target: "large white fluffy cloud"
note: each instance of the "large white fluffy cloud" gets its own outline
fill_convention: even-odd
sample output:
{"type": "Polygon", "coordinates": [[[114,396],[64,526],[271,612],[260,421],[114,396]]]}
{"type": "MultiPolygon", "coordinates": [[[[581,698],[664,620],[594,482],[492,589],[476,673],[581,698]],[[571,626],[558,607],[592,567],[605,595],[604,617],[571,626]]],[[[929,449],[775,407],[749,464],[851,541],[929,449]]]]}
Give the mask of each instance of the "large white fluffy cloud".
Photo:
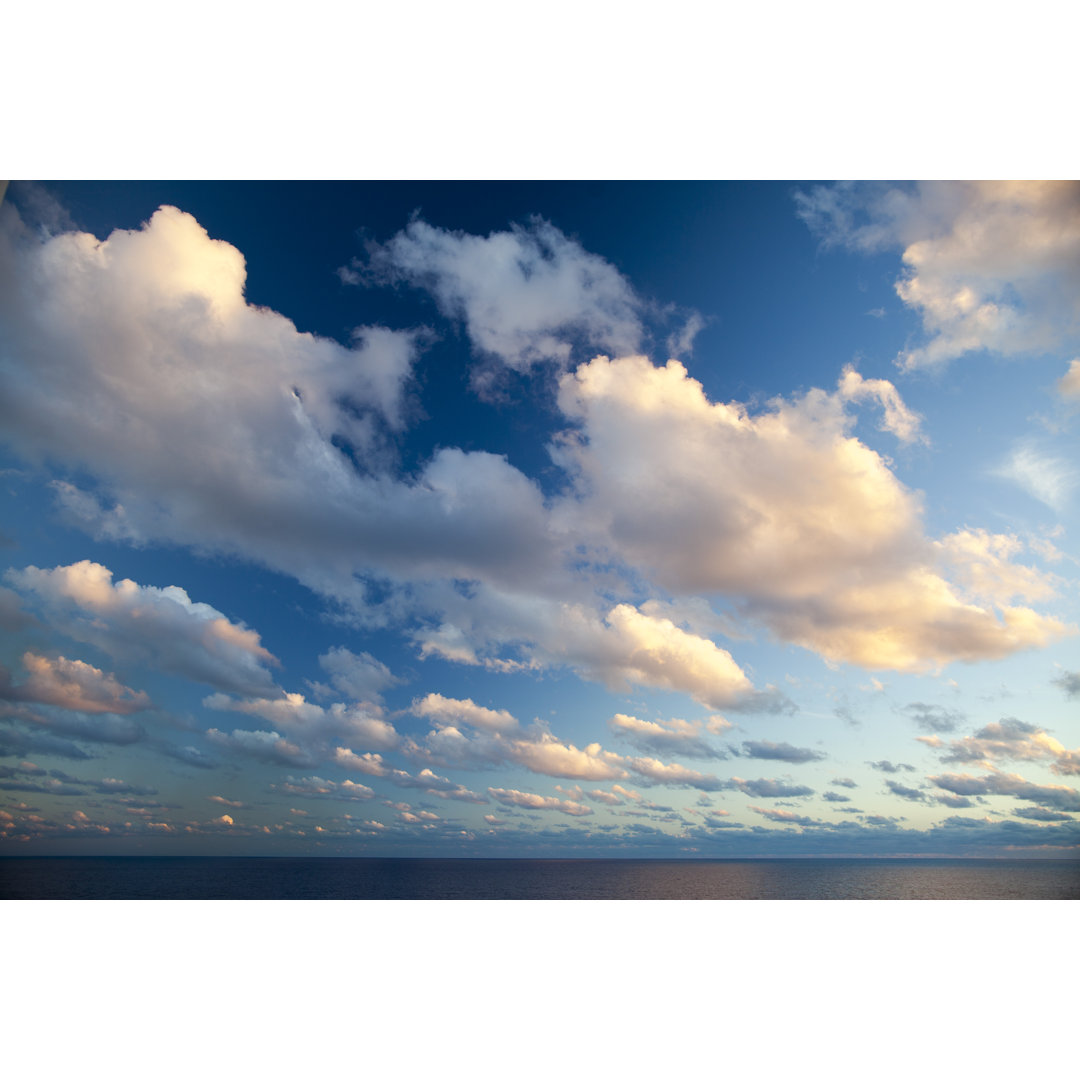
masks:
{"type": "MultiPolygon", "coordinates": [[[[700,598],[720,599],[728,620],[748,619],[833,661],[910,670],[993,657],[1049,641],[1068,628],[1030,607],[1005,600],[997,572],[1014,582],[1025,576],[996,547],[985,554],[924,536],[919,496],[899,483],[886,460],[853,435],[854,408],[880,406],[882,427],[908,443],[920,438],[919,422],[890,382],[845,369],[834,392],[817,390],[754,413],[741,403],[714,404],[676,360],[661,367],[638,355],[640,302],[613,268],[546,225],[480,238],[442,232],[418,221],[375,254],[385,269],[430,287],[445,310],[462,317],[476,346],[519,368],[542,360],[566,364],[570,339],[612,351],[562,374],[557,403],[569,428],[551,450],[570,480],[569,492],[553,497],[501,455],[442,446],[406,476],[396,468],[389,443],[404,424],[416,335],[365,327],[351,348],[301,332],[285,317],[245,301],[243,256],[178,209],[162,208],[141,229],[115,232],[103,241],[81,232],[33,236],[6,206],[0,219],[0,430],[20,455],[70,470],[53,484],[60,504],[81,524],[112,539],[169,542],[234,553],[292,576],[372,626],[407,627],[421,653],[502,670],[564,666],[619,691],[640,685],[687,693],[711,710],[751,706],[764,700],[731,652],[713,640],[723,623],[700,598]],[[976,559],[981,573],[965,573],[963,559],[976,559]]],[[[245,698],[280,699],[257,636],[174,590],[134,586],[140,604],[180,628],[173,669],[245,698]]],[[[375,658],[336,651],[323,660],[334,689],[375,703],[394,678],[375,658]]],[[[113,647],[139,645],[122,600],[105,617],[113,647]]],[[[98,643],[81,601],[69,599],[66,632],[98,643]]],[[[87,587],[107,570],[76,563],[87,587]]]]}
{"type": "MultiPolygon", "coordinates": [[[[1004,602],[1009,595],[1043,599],[1054,592],[1047,577],[1008,561],[1017,550],[1014,540],[966,530],[936,543],[924,534],[920,497],[900,483],[883,457],[853,435],[845,401],[862,398],[866,385],[845,372],[835,395],[816,389],[793,401],[777,400],[755,416],[739,403],[713,403],[677,360],[659,368],[643,357],[597,358],[562,377],[559,401],[564,412],[579,421],[579,431],[567,434],[556,449],[557,460],[575,477],[576,493],[555,510],[563,527],[591,540],[600,557],[613,551],[673,593],[722,594],[738,598],[745,613],[765,623],[779,637],[809,647],[829,659],[875,668],[926,669],[959,659],[997,658],[1020,648],[1042,645],[1068,630],[1059,620],[1004,602]]],[[[911,435],[915,430],[901,401],[886,383],[866,392],[892,409],[891,426],[911,435]]]]}
{"type": "Polygon", "coordinates": [[[385,573],[511,576],[527,564],[533,573],[545,563],[545,520],[537,487],[496,455],[447,449],[433,457],[413,483],[395,482],[385,474],[384,437],[403,425],[402,397],[416,351],[415,334],[363,327],[353,348],[298,331],[285,316],[246,303],[244,259],[233,246],[211,238],[189,214],[164,206],[140,230],[117,230],[102,242],[87,233],[67,232],[43,240],[26,230],[11,207],[0,212],[0,431],[23,456],[90,473],[98,482],[93,491],[62,480],[56,490],[70,514],[101,534],[121,539],[157,539],[237,552],[296,577],[313,588],[360,601],[365,594],[352,575],[378,566],[385,573]]]}
{"type": "Polygon", "coordinates": [[[826,242],[841,243],[859,251],[901,248],[905,272],[895,286],[902,301],[919,313],[928,338],[926,344],[904,351],[898,360],[907,370],[938,365],[982,348],[1010,355],[1052,350],[1075,337],[1080,328],[1080,181],[1007,181],[1003,182],[927,182],[907,187],[844,184],[815,188],[798,196],[801,216],[826,242]]]}

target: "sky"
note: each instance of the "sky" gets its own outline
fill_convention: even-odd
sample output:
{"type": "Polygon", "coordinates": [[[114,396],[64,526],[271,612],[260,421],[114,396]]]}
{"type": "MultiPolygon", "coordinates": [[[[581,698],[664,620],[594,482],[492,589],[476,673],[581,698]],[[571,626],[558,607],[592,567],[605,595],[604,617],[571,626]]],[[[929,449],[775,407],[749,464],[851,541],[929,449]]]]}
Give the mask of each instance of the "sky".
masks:
{"type": "Polygon", "coordinates": [[[1080,488],[1080,185],[1074,182],[930,183],[226,183],[12,182],[0,207],[0,853],[710,858],[899,855],[1075,858],[1080,834],[1080,609],[1077,537],[1080,488]]]}

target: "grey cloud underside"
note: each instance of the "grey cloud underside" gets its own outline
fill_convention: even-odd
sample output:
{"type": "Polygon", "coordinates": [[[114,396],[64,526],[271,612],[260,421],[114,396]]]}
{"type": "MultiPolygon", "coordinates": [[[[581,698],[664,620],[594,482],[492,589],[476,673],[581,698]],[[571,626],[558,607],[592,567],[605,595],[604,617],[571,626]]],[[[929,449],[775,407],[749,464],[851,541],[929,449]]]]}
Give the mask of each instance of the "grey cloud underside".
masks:
{"type": "Polygon", "coordinates": [[[913,702],[904,707],[903,711],[912,719],[919,728],[930,733],[944,733],[954,731],[966,719],[966,715],[958,710],[951,710],[937,705],[918,702],[913,702]]]}
{"type": "Polygon", "coordinates": [[[747,741],[742,744],[744,756],[768,760],[778,760],[798,764],[824,760],[828,755],[823,752],[805,748],[796,747],[786,743],[774,743],[767,741],[747,741]]]}
{"type": "Polygon", "coordinates": [[[1053,680],[1054,684],[1061,688],[1069,699],[1080,698],[1080,672],[1065,671],[1061,676],[1057,677],[1053,680]]]}
{"type": "Polygon", "coordinates": [[[927,777],[929,782],[946,791],[961,796],[977,796],[1000,795],[1037,803],[1045,807],[1065,811],[1080,812],[1080,791],[1062,785],[1038,785],[1017,775],[993,772],[985,776],[971,776],[964,774],[950,774],[927,777]]]}

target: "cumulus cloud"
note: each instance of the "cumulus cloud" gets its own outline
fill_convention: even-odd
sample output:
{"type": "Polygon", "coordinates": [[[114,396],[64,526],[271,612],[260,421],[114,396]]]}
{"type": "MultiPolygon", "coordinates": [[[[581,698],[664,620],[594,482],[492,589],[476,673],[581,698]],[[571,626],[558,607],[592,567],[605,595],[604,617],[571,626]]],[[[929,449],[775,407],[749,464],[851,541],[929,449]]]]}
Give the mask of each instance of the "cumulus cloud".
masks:
{"type": "Polygon", "coordinates": [[[653,758],[624,758],[626,766],[636,773],[645,781],[672,787],[692,788],[704,791],[716,791],[725,789],[731,786],[731,782],[712,775],[689,769],[676,763],[665,763],[653,758]]]}
{"type": "Polygon", "coordinates": [[[99,713],[128,714],[150,708],[152,703],[146,694],[122,685],[115,676],[82,661],[68,659],[62,656],[51,658],[28,651],[22,655],[22,663],[29,676],[18,685],[4,684],[5,671],[0,668],[0,696],[11,700],[49,704],[63,709],[95,714],[99,713]]]}
{"type": "Polygon", "coordinates": [[[1071,630],[1058,620],[1003,601],[1009,588],[1027,598],[1046,597],[1054,590],[1036,571],[1010,564],[1011,549],[990,538],[981,546],[962,534],[934,542],[923,533],[920,499],[901,485],[882,457],[852,435],[843,395],[814,390],[793,401],[776,400],[756,416],[739,403],[713,404],[677,360],[658,368],[643,357],[597,358],[560,379],[559,407],[581,427],[564,435],[553,449],[554,458],[574,478],[575,496],[556,507],[556,521],[592,543],[598,562],[616,552],[630,565],[647,570],[658,584],[676,594],[721,593],[734,597],[743,613],[766,624],[779,638],[806,646],[832,661],[903,670],[931,670],[953,660],[990,659],[1045,643],[1071,630]]]}
{"type": "Polygon", "coordinates": [[[1062,397],[1069,400],[1080,399],[1080,357],[1072,360],[1066,373],[1057,384],[1057,390],[1062,397]]]}
{"type": "Polygon", "coordinates": [[[895,286],[902,301],[920,315],[928,341],[901,354],[897,362],[906,369],[933,367],[974,351],[989,350],[1010,356],[1051,350],[1073,338],[1080,327],[1080,183],[1073,181],[1012,181],[1004,182],[927,182],[907,187],[843,184],[816,188],[797,196],[800,215],[823,240],[866,252],[900,247],[905,271],[895,286]]]}
{"type": "Polygon", "coordinates": [[[849,802],[851,801],[850,797],[834,792],[829,791],[824,793],[822,797],[825,801],[834,802],[849,802]]]}
{"type": "Polygon", "coordinates": [[[965,714],[958,710],[950,710],[938,705],[919,702],[913,702],[903,707],[902,711],[908,715],[920,729],[933,733],[944,733],[954,731],[966,718],[965,714]]]}
{"type": "Polygon", "coordinates": [[[519,807],[532,810],[555,810],[573,816],[588,816],[594,813],[593,809],[581,803],[536,794],[523,792],[513,789],[488,788],[488,793],[498,801],[506,805],[519,807]]]}
{"type": "Polygon", "coordinates": [[[1030,807],[1028,808],[1017,808],[1012,811],[1013,816],[1031,820],[1048,822],[1059,821],[1071,821],[1075,820],[1070,814],[1038,807],[1030,807]]]}
{"type": "Polygon", "coordinates": [[[926,801],[926,796],[922,791],[907,786],[892,780],[886,780],[885,784],[889,791],[895,795],[910,801],[921,802],[926,801]]]}
{"type": "Polygon", "coordinates": [[[205,733],[210,742],[223,749],[270,763],[291,765],[310,766],[316,763],[311,753],[296,743],[285,738],[275,731],[235,729],[229,734],[216,728],[211,728],[205,733]]]}
{"type": "Polygon", "coordinates": [[[379,715],[376,706],[336,703],[326,708],[307,701],[303,695],[279,691],[280,697],[237,699],[218,693],[204,699],[205,707],[257,717],[272,724],[275,731],[236,729],[229,735],[213,727],[206,735],[217,746],[264,761],[301,766],[332,763],[358,771],[380,775],[374,770],[381,767],[381,759],[369,750],[394,749],[402,742],[393,725],[379,715]],[[364,755],[355,753],[354,747],[366,750],[364,755]]]}
{"type": "Polygon", "coordinates": [[[965,774],[946,774],[927,778],[933,785],[960,796],[973,795],[977,796],[1004,795],[1064,811],[1080,812],[1080,791],[1063,785],[1037,785],[1016,774],[1003,773],[994,770],[988,776],[975,777],[965,774]]]}
{"type": "Polygon", "coordinates": [[[424,698],[413,702],[412,711],[415,715],[432,720],[438,727],[455,726],[463,723],[483,731],[502,732],[516,731],[519,726],[517,719],[505,710],[495,710],[476,705],[471,699],[460,700],[447,698],[437,693],[430,693],[424,698]]]}
{"type": "Polygon", "coordinates": [[[26,723],[38,726],[56,734],[92,742],[117,745],[128,745],[144,739],[145,729],[130,717],[108,713],[89,714],[61,709],[44,708],[19,712],[18,717],[26,723]]]}
{"type": "Polygon", "coordinates": [[[690,721],[678,719],[654,721],[642,720],[630,715],[618,713],[611,718],[610,725],[614,732],[627,738],[637,746],[663,753],[672,753],[690,757],[713,758],[724,758],[728,756],[725,751],[709,742],[706,736],[720,734],[733,726],[719,715],[704,720],[690,721]]]}
{"type": "Polygon", "coordinates": [[[262,646],[258,633],[232,621],[210,605],[192,601],[185,590],[176,586],[160,587],[140,585],[127,578],[114,584],[112,571],[100,564],[85,560],[49,570],[31,566],[7,571],[6,579],[22,593],[30,595],[41,605],[50,622],[70,637],[93,644],[118,659],[148,663],[162,670],[233,692],[257,694],[271,692],[274,684],[267,665],[277,665],[277,659],[262,646]]]}
{"type": "Polygon", "coordinates": [[[332,688],[356,701],[381,703],[383,691],[399,684],[403,681],[394,676],[386,665],[367,652],[356,654],[343,647],[334,647],[318,658],[319,665],[329,677],[332,688]]]}
{"type": "Polygon", "coordinates": [[[1080,672],[1065,671],[1059,676],[1053,679],[1053,683],[1061,688],[1069,698],[1080,698],[1080,672]]]}
{"type": "Polygon", "coordinates": [[[784,824],[790,824],[805,827],[823,826],[825,823],[817,819],[782,809],[757,807],[751,806],[751,810],[771,820],[784,824]]]}
{"type": "Polygon", "coordinates": [[[793,763],[804,763],[826,759],[828,755],[823,752],[813,750],[809,748],[799,748],[785,742],[781,743],[775,743],[767,741],[746,741],[742,743],[743,755],[748,757],[769,760],[777,760],[793,763]]]}
{"type": "MultiPolygon", "coordinates": [[[[537,218],[527,227],[518,226],[483,237],[445,230],[416,219],[387,243],[370,247],[367,272],[385,280],[404,280],[423,287],[433,295],[445,315],[462,320],[474,348],[519,371],[541,362],[568,365],[575,345],[623,353],[636,351],[644,333],[639,319],[642,306],[626,279],[607,261],[588,252],[549,223],[537,218]]],[[[342,272],[344,279],[359,282],[358,263],[342,272]]]]}
{"type": "Polygon", "coordinates": [[[1051,771],[1062,774],[1080,774],[1080,748],[1069,752],[1059,741],[1037,726],[1009,716],[1000,721],[987,724],[972,735],[944,744],[923,739],[940,752],[942,762],[970,763],[991,769],[995,761],[1026,761],[1051,760],[1051,771]]]}
{"type": "Polygon", "coordinates": [[[914,772],[915,768],[909,764],[903,763],[894,763],[888,760],[881,760],[874,762],[867,762],[873,769],[883,772],[893,774],[903,771],[914,772]]]}
{"type": "MultiPolygon", "coordinates": [[[[23,756],[29,754],[38,754],[62,757],[73,760],[88,760],[94,756],[85,748],[70,739],[57,736],[46,731],[28,730],[22,727],[0,725],[0,757],[23,756]]],[[[4,709],[0,708],[0,715],[11,716],[4,709]]]]}
{"type": "Polygon", "coordinates": [[[768,778],[749,780],[734,777],[728,786],[733,786],[744,793],[760,798],[775,798],[804,796],[814,794],[814,790],[804,785],[794,785],[780,780],[768,778]]]}
{"type": "Polygon", "coordinates": [[[594,801],[609,805],[623,805],[623,801],[618,795],[613,792],[608,792],[600,789],[596,789],[585,793],[586,797],[594,801]]]}
{"type": "Polygon", "coordinates": [[[841,399],[854,402],[876,401],[884,411],[880,429],[893,433],[901,442],[907,443],[927,441],[920,430],[921,418],[906,406],[895,386],[886,379],[866,379],[850,364],[843,369],[838,386],[838,393],[841,399]]]}
{"type": "Polygon", "coordinates": [[[280,784],[276,788],[290,795],[318,799],[340,799],[352,801],[366,801],[373,798],[375,793],[371,788],[347,779],[340,782],[329,781],[317,776],[310,776],[298,778],[290,775],[280,784]]]}

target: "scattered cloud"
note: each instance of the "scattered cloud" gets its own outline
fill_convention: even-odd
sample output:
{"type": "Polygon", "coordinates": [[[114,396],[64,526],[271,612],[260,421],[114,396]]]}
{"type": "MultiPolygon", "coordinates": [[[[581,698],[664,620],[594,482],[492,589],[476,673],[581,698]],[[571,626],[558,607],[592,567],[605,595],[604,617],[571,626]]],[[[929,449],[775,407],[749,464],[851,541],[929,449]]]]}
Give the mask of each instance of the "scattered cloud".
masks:
{"type": "Polygon", "coordinates": [[[895,286],[900,299],[921,316],[927,343],[901,352],[898,363],[907,370],[941,365],[969,353],[986,349],[1009,356],[1048,351],[1075,337],[1080,321],[1080,185],[1074,181],[994,181],[990,182],[925,182],[908,186],[845,183],[815,188],[796,196],[800,217],[826,242],[865,252],[900,247],[905,271],[895,286]]]}
{"type": "Polygon", "coordinates": [[[1029,761],[1050,760],[1052,772],[1080,775],[1080,749],[1069,751],[1058,741],[1038,726],[1007,716],[1000,721],[987,724],[972,735],[946,744],[936,741],[929,744],[940,753],[942,762],[975,764],[985,768],[992,768],[995,761],[1029,761]]]}
{"type": "Polygon", "coordinates": [[[913,702],[903,707],[901,711],[907,714],[920,729],[933,733],[945,733],[954,731],[967,717],[962,711],[947,709],[938,705],[919,702],[913,702]]]}
{"type": "Polygon", "coordinates": [[[589,807],[581,803],[510,789],[488,788],[488,793],[498,801],[506,805],[532,810],[554,810],[576,817],[592,815],[594,811],[589,807]]]}
{"type": "Polygon", "coordinates": [[[371,245],[366,266],[358,261],[342,271],[345,281],[359,283],[358,270],[383,281],[404,281],[424,287],[436,300],[444,315],[462,320],[473,347],[519,372],[544,361],[567,367],[577,346],[624,353],[637,351],[644,334],[640,319],[643,306],[625,278],[607,261],[588,252],[550,223],[536,217],[530,224],[482,237],[438,228],[416,219],[384,245],[371,245]]]}
{"type": "Polygon", "coordinates": [[[825,753],[807,748],[799,748],[787,743],[775,743],[767,741],[746,741],[742,743],[743,755],[748,757],[769,760],[778,760],[790,763],[804,763],[823,760],[829,755],[825,753]]]}
{"type": "Polygon", "coordinates": [[[437,693],[430,693],[424,698],[413,702],[412,711],[415,715],[430,719],[439,729],[464,724],[483,731],[498,732],[513,732],[519,728],[518,720],[505,710],[495,710],[476,705],[471,699],[460,700],[447,698],[437,693]]]}
{"type": "MultiPolygon", "coordinates": [[[[367,652],[355,654],[343,647],[334,647],[318,658],[319,665],[329,677],[333,689],[359,702],[381,703],[383,691],[400,684],[402,680],[394,676],[386,665],[367,652]]],[[[325,696],[330,696],[326,689],[316,684],[325,696]]]]}
{"type": "Polygon", "coordinates": [[[949,774],[927,777],[929,781],[940,788],[958,795],[1004,795],[1041,804],[1048,807],[1066,811],[1080,811],[1080,790],[1060,785],[1038,785],[1030,782],[1018,775],[1002,773],[995,770],[986,776],[976,777],[965,774],[949,774]]]}
{"type": "Polygon", "coordinates": [[[885,784],[888,790],[895,795],[910,801],[921,802],[926,801],[926,795],[920,790],[908,787],[896,781],[886,779],[885,784]]]}
{"type": "Polygon", "coordinates": [[[903,771],[914,772],[915,767],[905,763],[896,763],[886,760],[880,760],[875,762],[866,762],[873,768],[882,772],[893,774],[903,771]]]}
{"type": "Polygon", "coordinates": [[[776,822],[806,827],[816,827],[826,824],[819,820],[782,809],[757,807],[751,806],[751,810],[776,822]]]}
{"type": "Polygon", "coordinates": [[[689,721],[678,719],[654,721],[642,720],[630,715],[620,713],[614,715],[610,721],[612,730],[643,749],[659,752],[699,758],[724,758],[728,756],[726,751],[708,740],[707,735],[718,735],[731,728],[732,724],[718,715],[703,721],[689,721]]]}
{"type": "Polygon", "coordinates": [[[50,622],[69,637],[95,645],[118,660],[150,664],[164,671],[233,692],[256,694],[273,691],[273,681],[268,668],[277,664],[276,658],[262,646],[259,635],[242,624],[233,622],[209,605],[192,601],[185,590],[174,585],[163,588],[140,585],[127,578],[114,584],[112,571],[100,564],[87,560],[49,570],[34,566],[8,571],[5,577],[15,588],[39,601],[50,622]]]}
{"type": "Polygon", "coordinates": [[[814,794],[814,790],[804,785],[794,785],[775,779],[768,779],[746,780],[735,777],[728,786],[734,786],[746,794],[761,798],[799,797],[814,794]]]}
{"type": "Polygon", "coordinates": [[[1014,482],[1030,495],[1058,513],[1062,512],[1068,504],[1080,478],[1080,474],[1073,459],[1056,455],[1051,451],[1046,450],[1040,442],[1032,437],[1016,441],[1009,456],[1004,463],[994,470],[994,475],[1014,482]]]}
{"type": "Polygon", "coordinates": [[[51,658],[28,651],[22,655],[22,664],[29,676],[17,686],[5,681],[7,672],[0,667],[0,699],[52,705],[62,709],[93,713],[129,714],[150,708],[152,703],[144,692],[133,690],[119,683],[116,677],[82,661],[68,659],[62,656],[51,658]]]}

